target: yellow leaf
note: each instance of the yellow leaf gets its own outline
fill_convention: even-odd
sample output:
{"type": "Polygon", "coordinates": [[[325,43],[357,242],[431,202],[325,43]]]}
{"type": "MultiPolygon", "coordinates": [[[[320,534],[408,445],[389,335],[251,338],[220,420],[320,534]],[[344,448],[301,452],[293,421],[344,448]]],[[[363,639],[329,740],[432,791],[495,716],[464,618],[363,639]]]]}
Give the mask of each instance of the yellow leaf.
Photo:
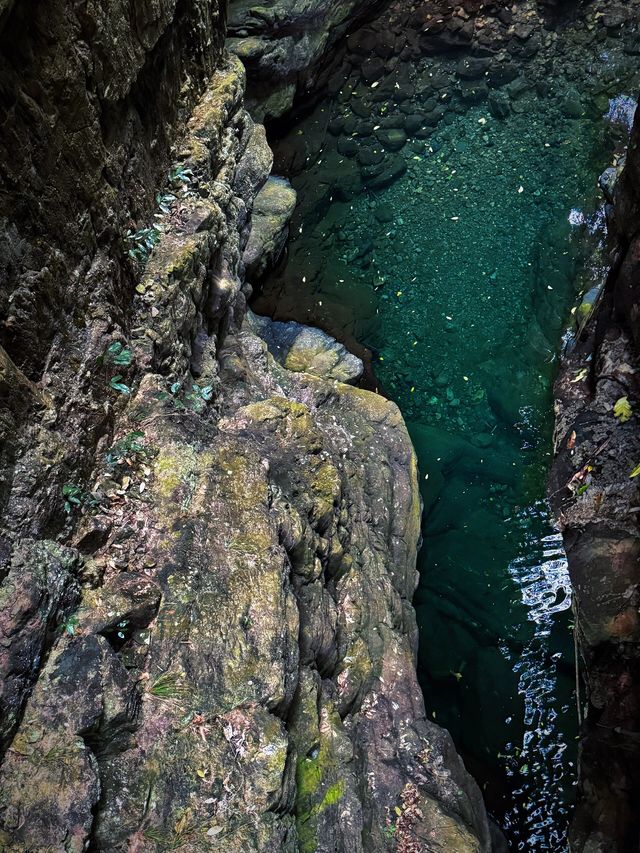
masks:
{"type": "Polygon", "coordinates": [[[395,812],[398,817],[402,816],[402,812],[400,808],[397,805],[395,808],[395,812]]]}
{"type": "Polygon", "coordinates": [[[581,381],[586,378],[588,372],[587,368],[583,368],[576,373],[574,379],[570,381],[572,381],[572,383],[576,383],[581,381]]]}
{"type": "Polygon", "coordinates": [[[632,408],[626,396],[625,396],[618,399],[614,406],[613,412],[615,417],[618,419],[620,423],[624,423],[630,419],[632,415],[632,408]]]}
{"type": "Polygon", "coordinates": [[[204,779],[206,774],[204,770],[200,769],[199,768],[196,772],[198,777],[199,777],[202,779],[204,779]]]}
{"type": "Polygon", "coordinates": [[[629,476],[631,477],[629,478],[634,478],[640,475],[640,464],[639,464],[634,467],[634,468],[629,476]]]}

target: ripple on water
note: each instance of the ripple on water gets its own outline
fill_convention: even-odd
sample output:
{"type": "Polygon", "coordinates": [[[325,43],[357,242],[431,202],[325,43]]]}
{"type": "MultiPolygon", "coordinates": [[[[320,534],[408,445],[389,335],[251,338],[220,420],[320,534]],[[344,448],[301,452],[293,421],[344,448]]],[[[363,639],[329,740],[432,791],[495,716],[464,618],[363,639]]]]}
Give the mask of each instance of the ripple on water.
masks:
{"type": "MultiPolygon", "coordinates": [[[[555,531],[539,539],[528,537],[529,550],[510,564],[509,571],[521,594],[522,603],[526,608],[528,620],[534,624],[534,633],[517,659],[505,647],[502,652],[514,663],[513,668],[518,677],[518,691],[523,700],[525,730],[521,743],[508,745],[507,754],[507,773],[520,779],[520,785],[513,790],[513,804],[505,819],[505,826],[510,829],[518,850],[566,850],[566,834],[575,783],[575,764],[567,753],[569,737],[575,729],[575,708],[566,695],[561,695],[557,669],[562,661],[562,653],[549,650],[549,638],[552,633],[556,616],[571,608],[571,586],[561,535],[555,531]]],[[[546,509],[540,505],[535,510],[543,524],[546,520],[546,509]]]]}

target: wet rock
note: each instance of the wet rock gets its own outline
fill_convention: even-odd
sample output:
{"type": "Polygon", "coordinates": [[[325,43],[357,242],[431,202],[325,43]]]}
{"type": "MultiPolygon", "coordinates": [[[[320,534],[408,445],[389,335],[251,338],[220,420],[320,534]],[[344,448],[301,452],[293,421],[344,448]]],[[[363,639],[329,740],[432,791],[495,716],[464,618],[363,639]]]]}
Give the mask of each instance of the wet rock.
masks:
{"type": "Polygon", "coordinates": [[[354,98],[351,102],[351,108],[354,114],[360,118],[368,119],[371,114],[372,109],[370,104],[358,98],[354,98]]]}
{"type": "Polygon", "coordinates": [[[640,454],[638,435],[631,422],[613,424],[615,404],[623,394],[635,402],[640,396],[637,377],[640,364],[636,324],[628,320],[639,315],[638,277],[640,246],[628,237],[637,226],[638,197],[638,127],[636,122],[627,156],[627,163],[613,190],[614,211],[608,222],[622,254],[608,276],[589,290],[577,312],[580,334],[566,354],[554,391],[556,403],[555,459],[550,478],[549,491],[553,512],[561,521],[575,601],[577,639],[580,644],[584,718],[582,722],[578,802],[571,829],[571,846],[578,851],[624,849],[639,830],[635,805],[640,784],[637,727],[640,704],[640,628],[637,605],[639,541],[637,533],[637,490],[631,468],[640,454]],[[574,486],[596,458],[597,476],[584,478],[585,490],[574,486]]]}
{"type": "Polygon", "coordinates": [[[514,101],[518,99],[531,90],[531,83],[523,77],[518,77],[511,82],[507,84],[506,89],[510,98],[514,101]]]}
{"type": "Polygon", "coordinates": [[[254,281],[260,279],[270,267],[275,265],[283,250],[288,234],[289,222],[295,208],[297,196],[295,191],[286,180],[272,176],[267,181],[256,197],[253,205],[251,229],[243,257],[248,279],[254,281]]]}
{"type": "Polygon", "coordinates": [[[395,215],[392,207],[389,203],[381,202],[376,207],[374,211],[374,215],[379,222],[385,224],[394,221],[395,215]]]}
{"type": "Polygon", "coordinates": [[[569,89],[565,94],[561,102],[561,110],[564,115],[569,118],[580,118],[584,113],[584,107],[579,93],[574,89],[569,89]]]}
{"type": "Polygon", "coordinates": [[[366,147],[359,147],[357,158],[359,164],[363,166],[371,166],[382,162],[384,158],[384,154],[382,151],[366,147]]]}
{"type": "Polygon", "coordinates": [[[368,187],[372,189],[381,189],[388,186],[407,172],[407,166],[406,162],[402,156],[397,155],[390,159],[386,159],[380,166],[374,167],[380,171],[373,175],[363,173],[363,178],[366,182],[368,187]]]}
{"type": "Polygon", "coordinates": [[[383,59],[377,56],[367,58],[361,66],[361,72],[364,80],[370,83],[380,79],[385,72],[385,64],[383,59]]]}
{"type": "Polygon", "coordinates": [[[489,85],[495,88],[504,86],[517,79],[520,73],[518,66],[514,63],[492,63],[487,78],[489,85]]]}
{"type": "Polygon", "coordinates": [[[0,697],[0,750],[6,748],[20,720],[24,704],[38,676],[42,661],[46,658],[55,632],[62,629],[64,618],[70,614],[79,597],[78,573],[79,561],[77,552],[48,541],[32,541],[24,540],[10,549],[0,588],[0,677],[3,687],[0,697]]]}
{"type": "Polygon", "coordinates": [[[417,114],[411,114],[407,116],[405,123],[404,128],[406,132],[410,136],[414,134],[422,127],[424,123],[424,119],[423,115],[417,114]]]}
{"type": "Polygon", "coordinates": [[[477,80],[483,77],[489,69],[491,64],[491,60],[486,58],[468,57],[459,62],[456,68],[457,73],[459,77],[465,80],[477,80]]]}
{"type": "MultiPolygon", "coordinates": [[[[323,0],[310,0],[302,5],[291,0],[279,0],[275,5],[256,13],[256,7],[244,0],[233,0],[229,5],[227,47],[238,56],[246,67],[249,83],[249,103],[252,113],[258,120],[280,117],[290,109],[297,93],[307,89],[317,74],[318,68],[337,42],[366,14],[371,11],[370,3],[363,0],[341,0],[328,4],[323,0]]],[[[348,48],[370,58],[378,38],[375,32],[364,30],[349,37],[348,48]]]]}
{"type": "Polygon", "coordinates": [[[488,103],[491,114],[496,118],[503,119],[509,115],[511,111],[511,103],[507,93],[491,91],[488,96],[488,103]]]}
{"type": "Polygon", "coordinates": [[[476,104],[481,102],[487,98],[489,91],[487,84],[483,81],[462,80],[459,85],[460,94],[465,102],[472,104],[476,104]]]}
{"type": "Polygon", "coordinates": [[[340,154],[349,158],[353,158],[357,155],[359,148],[358,144],[355,139],[342,137],[338,140],[337,149],[340,154]]]}
{"type": "Polygon", "coordinates": [[[629,10],[620,4],[614,4],[606,9],[603,14],[602,21],[605,27],[613,34],[617,33],[620,28],[622,28],[627,21],[629,16],[629,10]]]}
{"type": "Polygon", "coordinates": [[[398,151],[403,148],[407,141],[407,136],[404,130],[399,128],[394,128],[386,129],[382,128],[376,132],[376,135],[383,146],[385,148],[389,151],[398,151]]]}

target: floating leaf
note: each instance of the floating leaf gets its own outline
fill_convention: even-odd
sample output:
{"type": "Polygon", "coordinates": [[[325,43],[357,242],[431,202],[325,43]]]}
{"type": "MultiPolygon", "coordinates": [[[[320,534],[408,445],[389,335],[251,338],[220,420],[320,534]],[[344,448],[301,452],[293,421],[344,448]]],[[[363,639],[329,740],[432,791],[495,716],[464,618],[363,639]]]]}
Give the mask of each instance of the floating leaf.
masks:
{"type": "Polygon", "coordinates": [[[614,406],[613,412],[615,417],[619,420],[620,423],[624,423],[630,419],[633,413],[632,408],[627,397],[625,396],[618,399],[614,406]]]}

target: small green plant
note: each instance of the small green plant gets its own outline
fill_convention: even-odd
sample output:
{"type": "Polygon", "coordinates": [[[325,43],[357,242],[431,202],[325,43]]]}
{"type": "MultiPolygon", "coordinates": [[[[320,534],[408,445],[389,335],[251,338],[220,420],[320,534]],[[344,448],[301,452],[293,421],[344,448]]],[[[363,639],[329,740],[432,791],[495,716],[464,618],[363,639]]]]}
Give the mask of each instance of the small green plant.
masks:
{"type": "Polygon", "coordinates": [[[633,410],[627,396],[623,396],[616,401],[613,410],[614,415],[621,424],[627,422],[632,416],[633,410]]]}
{"type": "Polygon", "coordinates": [[[156,202],[162,214],[169,214],[171,210],[173,204],[176,200],[177,197],[172,193],[156,193],[156,202]]]}
{"type": "Polygon", "coordinates": [[[129,433],[113,445],[105,454],[105,462],[108,467],[112,468],[124,462],[133,460],[132,458],[139,459],[151,457],[153,453],[152,449],[147,445],[141,441],[145,435],[143,431],[136,430],[129,433]]]}
{"type": "Polygon", "coordinates": [[[146,839],[157,844],[168,845],[171,841],[171,837],[161,830],[154,827],[149,827],[144,830],[143,834],[146,839]]]}
{"type": "Polygon", "coordinates": [[[193,171],[182,164],[178,164],[169,171],[168,179],[170,184],[176,185],[174,184],[190,185],[193,180],[193,171]]]}
{"type": "Polygon", "coordinates": [[[62,627],[63,629],[63,633],[74,636],[79,623],[79,619],[77,615],[73,614],[66,619],[63,623],[62,627]]]}
{"type": "Polygon", "coordinates": [[[131,389],[129,386],[122,382],[123,376],[121,375],[116,375],[110,379],[109,385],[112,389],[124,395],[128,395],[131,393],[131,389]]]}
{"type": "Polygon", "coordinates": [[[104,362],[118,366],[122,366],[126,367],[130,366],[133,360],[133,354],[131,350],[119,342],[114,342],[108,347],[103,360],[104,362]]]}
{"type": "Polygon", "coordinates": [[[174,398],[174,406],[178,409],[190,409],[198,413],[202,412],[205,407],[205,404],[211,400],[213,395],[213,386],[200,386],[193,382],[190,390],[183,393],[182,399],[176,396],[181,391],[181,383],[177,382],[171,386],[171,393],[174,398]]]}
{"type": "Polygon", "coordinates": [[[62,494],[64,498],[64,509],[67,514],[71,514],[74,509],[91,508],[97,506],[99,502],[98,498],[78,485],[73,483],[65,483],[62,488],[62,494]]]}
{"type": "Polygon", "coordinates": [[[134,232],[129,229],[124,237],[130,245],[128,252],[129,256],[144,266],[148,260],[150,253],[160,240],[161,230],[155,224],[150,227],[140,229],[134,232]]]}
{"type": "Polygon", "coordinates": [[[180,683],[180,676],[175,673],[163,673],[153,684],[149,689],[150,693],[158,698],[165,699],[181,698],[185,696],[187,692],[185,686],[180,683]]]}
{"type": "Polygon", "coordinates": [[[388,822],[383,828],[383,833],[386,839],[390,840],[394,839],[396,831],[396,826],[392,822],[388,822]]]}

